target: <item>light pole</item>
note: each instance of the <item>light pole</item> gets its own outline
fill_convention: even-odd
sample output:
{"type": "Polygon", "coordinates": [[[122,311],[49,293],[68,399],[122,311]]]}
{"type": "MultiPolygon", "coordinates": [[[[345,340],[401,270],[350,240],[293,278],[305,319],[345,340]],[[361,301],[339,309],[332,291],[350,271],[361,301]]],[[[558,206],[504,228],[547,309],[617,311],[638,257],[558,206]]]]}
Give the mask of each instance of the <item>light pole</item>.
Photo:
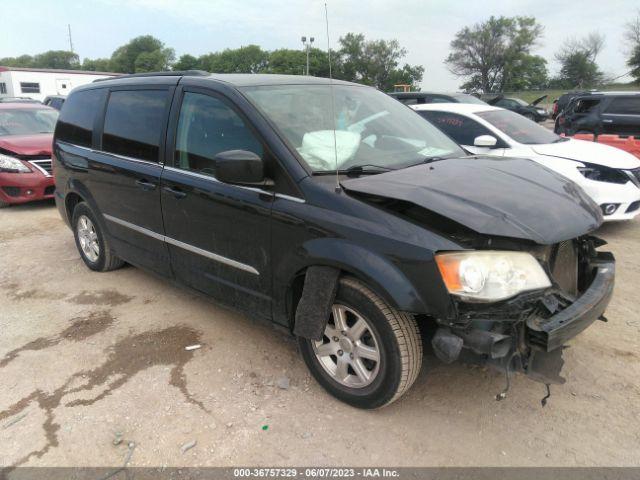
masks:
{"type": "Polygon", "coordinates": [[[309,54],[310,48],[312,44],[314,41],[314,37],[310,37],[308,43],[307,41],[307,37],[302,35],[301,40],[303,44],[303,45],[306,49],[306,74],[308,77],[309,73],[309,54]]]}

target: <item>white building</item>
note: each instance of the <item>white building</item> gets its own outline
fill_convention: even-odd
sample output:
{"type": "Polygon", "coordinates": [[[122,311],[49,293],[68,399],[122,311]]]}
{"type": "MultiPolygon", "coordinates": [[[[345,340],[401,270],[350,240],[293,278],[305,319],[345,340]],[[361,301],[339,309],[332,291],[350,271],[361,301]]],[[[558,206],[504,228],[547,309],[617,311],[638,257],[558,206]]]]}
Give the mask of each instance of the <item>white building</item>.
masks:
{"type": "Polygon", "coordinates": [[[64,70],[29,68],[7,67],[0,66],[0,97],[27,97],[41,101],[47,96],[54,95],[66,95],[75,87],[89,83],[97,79],[119,75],[114,73],[73,70],[64,70]]]}

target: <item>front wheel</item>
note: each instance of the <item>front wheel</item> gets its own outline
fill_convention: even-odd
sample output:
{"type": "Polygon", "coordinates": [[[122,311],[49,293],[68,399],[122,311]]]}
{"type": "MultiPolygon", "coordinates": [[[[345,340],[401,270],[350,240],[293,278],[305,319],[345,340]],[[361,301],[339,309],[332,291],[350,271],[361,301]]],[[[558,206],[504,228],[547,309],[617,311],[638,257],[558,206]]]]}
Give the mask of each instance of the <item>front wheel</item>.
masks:
{"type": "Polygon", "coordinates": [[[322,340],[316,341],[298,337],[299,346],[304,360],[316,380],[330,393],[339,399],[355,407],[369,409],[377,408],[390,404],[404,394],[412,385],[420,371],[422,360],[422,342],[416,321],[413,316],[395,310],[359,281],[347,277],[341,279],[335,301],[322,340]]]}
{"type": "Polygon", "coordinates": [[[110,271],[121,267],[125,263],[113,253],[111,249],[107,238],[102,231],[96,217],[96,215],[93,211],[85,202],[78,204],[73,211],[72,219],[72,223],[76,245],[83,261],[91,269],[97,271],[110,271]]]}

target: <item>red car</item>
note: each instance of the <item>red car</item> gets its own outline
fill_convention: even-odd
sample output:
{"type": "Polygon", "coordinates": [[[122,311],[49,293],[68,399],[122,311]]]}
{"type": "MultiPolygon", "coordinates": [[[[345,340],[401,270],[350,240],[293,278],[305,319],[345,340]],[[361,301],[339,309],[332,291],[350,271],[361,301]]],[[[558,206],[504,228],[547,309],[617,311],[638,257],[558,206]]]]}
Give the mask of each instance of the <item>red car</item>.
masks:
{"type": "Polygon", "coordinates": [[[51,162],[51,149],[53,133],[58,115],[58,110],[36,103],[0,103],[0,207],[44,199],[53,198],[55,188],[51,162]]]}

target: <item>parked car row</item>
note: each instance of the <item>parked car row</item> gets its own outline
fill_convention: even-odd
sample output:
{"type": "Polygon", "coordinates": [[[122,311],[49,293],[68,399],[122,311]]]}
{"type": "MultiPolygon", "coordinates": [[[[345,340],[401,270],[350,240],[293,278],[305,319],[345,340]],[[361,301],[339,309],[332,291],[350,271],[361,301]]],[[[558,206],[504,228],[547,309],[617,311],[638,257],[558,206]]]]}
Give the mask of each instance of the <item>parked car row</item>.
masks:
{"type": "MultiPolygon", "coordinates": [[[[422,364],[422,326],[432,325],[436,335],[427,338],[439,358],[448,363],[470,355],[509,374],[517,370],[544,384],[561,383],[562,346],[604,314],[613,290],[615,263],[612,254],[596,250],[604,244],[590,234],[603,223],[603,211],[577,183],[547,166],[558,155],[573,163],[576,156],[585,168],[604,168],[598,154],[582,153],[579,142],[561,140],[519,115],[487,105],[437,104],[415,106],[427,119],[371,87],[313,77],[169,72],[155,75],[134,75],[101,81],[75,89],[66,101],[55,130],[53,150],[57,208],[71,228],[82,260],[93,271],[113,270],[128,262],[175,280],[231,306],[274,322],[297,336],[303,360],[319,383],[335,397],[360,408],[377,408],[395,401],[410,388],[422,364]],[[472,129],[469,113],[484,130],[457,139],[448,126],[472,129]]],[[[617,172],[634,167],[623,159],[610,168],[617,172]]],[[[571,163],[582,179],[590,176],[571,163]]]]}

